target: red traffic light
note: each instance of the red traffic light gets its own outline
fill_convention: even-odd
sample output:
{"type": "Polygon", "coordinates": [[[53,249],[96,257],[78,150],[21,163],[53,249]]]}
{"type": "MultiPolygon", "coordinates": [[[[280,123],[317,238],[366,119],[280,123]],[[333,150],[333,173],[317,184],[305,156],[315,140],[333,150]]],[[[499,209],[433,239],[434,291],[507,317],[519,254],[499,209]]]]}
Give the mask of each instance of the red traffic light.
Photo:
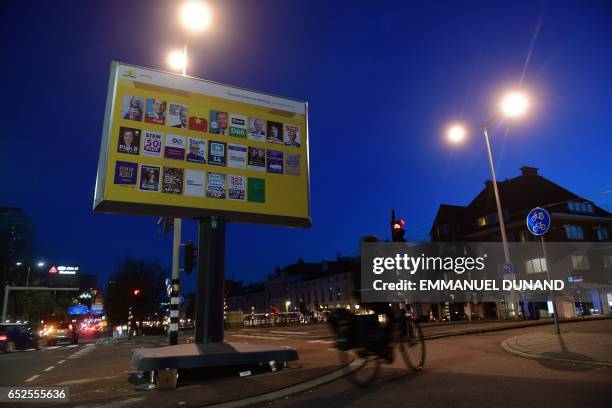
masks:
{"type": "Polygon", "coordinates": [[[399,220],[394,223],[393,224],[393,228],[394,230],[398,230],[403,229],[405,224],[404,220],[399,220]]]}
{"type": "Polygon", "coordinates": [[[134,295],[137,296],[141,293],[140,289],[135,289],[133,292],[134,295]]]}

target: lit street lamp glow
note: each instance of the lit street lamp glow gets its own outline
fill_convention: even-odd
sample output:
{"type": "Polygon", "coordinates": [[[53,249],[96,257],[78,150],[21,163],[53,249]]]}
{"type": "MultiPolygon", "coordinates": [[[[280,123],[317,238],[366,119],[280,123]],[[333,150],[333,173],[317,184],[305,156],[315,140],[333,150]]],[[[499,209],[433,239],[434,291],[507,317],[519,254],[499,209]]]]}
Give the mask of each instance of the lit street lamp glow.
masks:
{"type": "Polygon", "coordinates": [[[454,125],[449,129],[448,134],[448,138],[451,142],[455,143],[459,143],[463,141],[465,137],[466,133],[466,131],[464,127],[458,125],[454,125]]]}
{"type": "Polygon", "coordinates": [[[524,94],[517,92],[513,92],[504,97],[501,103],[501,110],[504,115],[511,118],[520,116],[524,114],[527,110],[529,103],[527,98],[524,94]]]}
{"type": "Polygon", "coordinates": [[[187,64],[185,53],[182,51],[174,51],[169,54],[168,58],[168,62],[171,67],[172,68],[178,71],[183,71],[186,66],[186,62],[187,64]]]}
{"type": "Polygon", "coordinates": [[[38,268],[39,267],[43,267],[45,266],[45,262],[40,261],[40,262],[37,263],[38,268]]]}
{"type": "Polygon", "coordinates": [[[16,266],[21,266],[22,264],[22,262],[18,261],[17,263],[16,261],[16,266]]]}
{"type": "Polygon", "coordinates": [[[190,1],[192,2],[185,3],[181,9],[181,21],[186,28],[192,31],[201,31],[209,25],[211,17],[209,9],[202,3],[198,1],[190,1]]]}

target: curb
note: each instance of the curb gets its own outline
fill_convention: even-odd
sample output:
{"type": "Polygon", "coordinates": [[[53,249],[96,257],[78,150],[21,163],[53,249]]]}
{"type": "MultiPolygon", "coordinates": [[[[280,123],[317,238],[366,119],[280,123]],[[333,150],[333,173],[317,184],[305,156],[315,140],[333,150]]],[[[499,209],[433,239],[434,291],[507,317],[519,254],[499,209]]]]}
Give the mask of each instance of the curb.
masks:
{"type": "Polygon", "coordinates": [[[350,374],[360,368],[364,364],[364,360],[360,359],[354,359],[351,363],[323,376],[274,391],[247,398],[231,401],[211,404],[202,406],[209,408],[236,408],[271,402],[283,398],[312,389],[313,388],[329,383],[350,374]]]}
{"type": "Polygon", "coordinates": [[[505,340],[500,343],[501,347],[507,352],[523,358],[531,359],[536,360],[551,361],[568,363],[585,365],[601,367],[612,367],[612,362],[580,360],[556,357],[541,356],[541,355],[524,352],[516,349],[509,345],[510,342],[520,336],[516,336],[505,340]]]}

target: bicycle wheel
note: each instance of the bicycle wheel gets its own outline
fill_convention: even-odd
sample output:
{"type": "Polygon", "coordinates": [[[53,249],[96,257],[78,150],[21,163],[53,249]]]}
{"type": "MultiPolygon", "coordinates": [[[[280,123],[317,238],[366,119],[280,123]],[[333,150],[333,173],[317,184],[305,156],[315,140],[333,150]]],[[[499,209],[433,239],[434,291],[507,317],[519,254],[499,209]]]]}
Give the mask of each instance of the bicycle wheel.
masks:
{"type": "Polygon", "coordinates": [[[345,351],[339,350],[340,356],[340,362],[342,366],[348,366],[350,363],[352,371],[347,376],[347,380],[356,387],[363,388],[367,387],[372,384],[377,377],[379,373],[382,360],[377,354],[368,352],[364,349],[353,349],[350,351],[345,351]]]}
{"type": "Polygon", "coordinates": [[[425,342],[421,328],[416,321],[409,319],[403,319],[398,323],[397,338],[399,345],[399,351],[407,367],[415,371],[420,370],[424,367],[426,352],[425,342]]]}

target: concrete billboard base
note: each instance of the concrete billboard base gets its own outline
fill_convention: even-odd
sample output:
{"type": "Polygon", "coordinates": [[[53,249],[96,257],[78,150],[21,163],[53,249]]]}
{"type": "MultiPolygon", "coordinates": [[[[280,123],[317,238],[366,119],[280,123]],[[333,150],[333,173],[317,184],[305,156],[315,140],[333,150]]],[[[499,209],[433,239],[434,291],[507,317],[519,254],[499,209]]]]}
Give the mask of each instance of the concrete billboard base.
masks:
{"type": "Polygon", "coordinates": [[[132,365],[139,371],[155,371],[167,369],[177,369],[247,365],[265,363],[272,361],[279,363],[298,360],[298,352],[294,348],[231,342],[220,342],[216,343],[192,343],[154,348],[142,349],[134,351],[131,358],[132,365]]]}

